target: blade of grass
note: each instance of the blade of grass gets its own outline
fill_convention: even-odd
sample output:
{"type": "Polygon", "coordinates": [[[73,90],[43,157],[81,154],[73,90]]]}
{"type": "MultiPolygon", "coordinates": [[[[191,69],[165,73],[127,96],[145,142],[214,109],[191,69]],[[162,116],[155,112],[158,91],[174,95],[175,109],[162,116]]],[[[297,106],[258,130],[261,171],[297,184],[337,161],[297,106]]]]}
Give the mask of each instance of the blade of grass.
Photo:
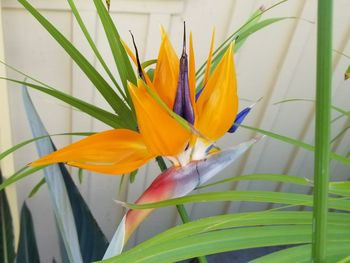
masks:
{"type": "Polygon", "coordinates": [[[346,133],[348,129],[349,131],[350,127],[350,126],[347,126],[341,130],[331,141],[331,143],[333,143],[346,133]]]}
{"type": "Polygon", "coordinates": [[[344,79],[346,80],[350,78],[350,65],[349,65],[344,75],[344,79]]]}
{"type": "MultiPolygon", "coordinates": [[[[116,257],[110,259],[102,262],[136,262],[140,263],[153,262],[175,262],[196,256],[207,254],[212,254],[227,251],[241,250],[247,248],[293,244],[308,244],[311,240],[311,227],[307,225],[289,226],[259,226],[244,228],[237,228],[224,230],[214,231],[192,236],[186,238],[173,240],[156,245],[143,250],[136,250],[132,249],[116,257]]],[[[336,238],[343,232],[345,237],[340,240],[346,242],[350,242],[350,234],[348,229],[344,234],[344,227],[335,226],[330,228],[330,237],[336,238]]]]}
{"type": "MultiPolygon", "coordinates": [[[[209,202],[232,201],[262,202],[267,203],[275,203],[295,205],[299,205],[312,206],[313,201],[312,196],[308,195],[300,194],[279,192],[259,191],[226,191],[222,192],[213,192],[197,194],[190,195],[178,198],[171,199],[159,202],[142,204],[137,205],[130,203],[125,203],[124,206],[131,209],[140,209],[159,208],[174,205],[187,203],[192,202],[209,202]]],[[[350,201],[343,198],[329,198],[329,202],[330,208],[342,210],[346,211],[350,211],[350,201]]]]}
{"type": "Polygon", "coordinates": [[[127,122],[132,126],[136,127],[136,123],[130,118],[131,111],[121,98],[117,94],[109,85],[106,81],[98,72],[95,68],[71,43],[68,39],[64,36],[44,17],[26,0],[18,0],[28,12],[30,12],[33,16],[50,34],[65,50],[81,69],[94,85],[112,108],[119,115],[127,122]]]}
{"type": "Polygon", "coordinates": [[[146,61],[141,64],[141,67],[144,69],[151,65],[156,64],[157,63],[157,59],[152,59],[147,61],[146,61]]]}
{"type": "MultiPolygon", "coordinates": [[[[240,33],[251,26],[255,24],[254,22],[257,22],[263,14],[276,7],[288,1],[289,0],[282,0],[270,6],[270,7],[263,10],[260,9],[255,12],[254,13],[244,24],[228,37],[213,53],[213,57],[215,60],[215,58],[222,49],[229,45],[237,36],[240,33]]],[[[205,61],[199,68],[196,73],[196,78],[198,79],[204,72],[207,61],[205,61]]]]}
{"type": "Polygon", "coordinates": [[[31,198],[40,190],[41,186],[42,186],[46,183],[45,178],[42,178],[33,188],[29,194],[28,197],[31,198]]]}
{"type": "MultiPolygon", "coordinates": [[[[219,52],[217,54],[213,55],[213,59],[211,68],[211,72],[213,72],[228,48],[230,43],[235,40],[235,45],[234,49],[235,53],[240,49],[243,44],[248,38],[249,36],[258,31],[270,25],[283,20],[288,19],[295,18],[293,17],[277,17],[279,18],[274,18],[266,19],[262,21],[252,25],[248,26],[237,33],[236,41],[233,37],[232,39],[227,45],[223,46],[219,52]]],[[[203,75],[204,73],[204,69],[202,72],[197,75],[200,79],[203,75]]],[[[196,88],[200,88],[203,86],[199,86],[196,88]]]]}
{"type": "MultiPolygon", "coordinates": [[[[278,211],[266,210],[268,211],[248,212],[244,213],[220,215],[201,219],[185,224],[176,226],[161,233],[151,238],[135,247],[135,250],[145,249],[148,247],[153,246],[172,240],[184,238],[197,234],[224,229],[236,227],[262,226],[275,225],[312,225],[312,212],[300,211],[278,211]]],[[[346,227],[349,226],[349,214],[345,213],[331,212],[329,215],[331,225],[337,225],[346,227]]]]}
{"type": "Polygon", "coordinates": [[[23,179],[23,178],[36,172],[43,169],[44,168],[48,166],[44,166],[32,167],[25,166],[23,167],[15,173],[2,183],[0,185],[0,191],[7,187],[8,186],[18,181],[19,180],[23,179]]]}
{"type": "Polygon", "coordinates": [[[309,180],[303,177],[293,176],[281,174],[250,174],[248,175],[236,176],[205,185],[201,186],[200,186],[196,189],[200,189],[214,186],[222,184],[236,182],[244,180],[249,180],[268,181],[276,181],[286,183],[290,183],[305,186],[312,186],[312,182],[309,180]]]}
{"type": "Polygon", "coordinates": [[[332,78],[332,29],[333,1],[328,1],[318,0],[317,30],[317,59],[316,82],[316,112],[315,135],[314,175],[314,198],[313,221],[312,246],[312,258],[313,262],[325,262],[327,257],[327,234],[328,196],[330,160],[331,155],[330,144],[331,124],[330,126],[331,114],[331,100],[332,78]]]}
{"type": "MultiPolygon", "coordinates": [[[[294,145],[309,151],[315,151],[315,147],[314,146],[298,140],[285,136],[281,135],[268,131],[257,128],[256,128],[241,124],[240,127],[254,131],[265,135],[270,137],[281,141],[287,143],[294,145]]],[[[331,158],[340,162],[347,165],[350,165],[350,159],[348,158],[333,152],[330,152],[330,156],[331,158]]]]}
{"type": "Polygon", "coordinates": [[[128,128],[132,129],[134,127],[127,123],[119,116],[107,111],[74,97],[60,91],[56,89],[46,87],[26,82],[8,78],[0,77],[0,79],[6,80],[26,86],[37,90],[47,94],[72,106],[82,111],[108,125],[114,128],[128,128]]]}
{"type": "Polygon", "coordinates": [[[84,35],[95,55],[113,83],[119,92],[122,96],[124,100],[128,100],[124,92],[120,87],[116,80],[111,72],[108,67],[97,48],[93,40],[84,23],[74,2],[74,0],[67,0],[71,8],[72,12],[76,19],[84,35]]]}
{"type": "MultiPolygon", "coordinates": [[[[311,262],[311,254],[310,252],[311,248],[311,244],[304,245],[285,249],[267,255],[256,259],[249,262],[254,263],[268,263],[273,262],[294,263],[296,262],[301,263],[306,263],[311,262]]],[[[345,242],[331,242],[327,248],[327,253],[330,255],[339,255],[348,254],[348,244],[345,242]]],[[[331,260],[327,256],[327,262],[337,262],[332,260],[331,260]]]]}
{"type": "Polygon", "coordinates": [[[129,104],[132,105],[131,98],[128,89],[128,81],[134,84],[136,83],[136,77],[128,56],[121,41],[120,36],[115,25],[114,24],[111,17],[102,1],[100,0],[94,0],[95,5],[106,35],[113,56],[124,88],[124,90],[127,96],[129,104]]]}
{"type": "MultiPolygon", "coordinates": [[[[313,99],[297,98],[289,98],[291,99],[286,99],[279,101],[273,104],[276,105],[281,103],[290,102],[296,102],[300,101],[311,102],[315,102],[315,100],[313,99]]],[[[334,110],[348,117],[350,117],[350,111],[347,111],[336,106],[333,105],[329,106],[334,110]]]]}

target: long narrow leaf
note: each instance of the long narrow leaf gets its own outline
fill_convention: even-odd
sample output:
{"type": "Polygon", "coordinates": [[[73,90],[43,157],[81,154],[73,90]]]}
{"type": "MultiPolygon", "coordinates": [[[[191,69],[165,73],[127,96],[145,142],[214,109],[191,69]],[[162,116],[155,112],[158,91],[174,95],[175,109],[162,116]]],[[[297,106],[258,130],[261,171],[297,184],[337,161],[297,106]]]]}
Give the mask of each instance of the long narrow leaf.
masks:
{"type": "Polygon", "coordinates": [[[132,105],[130,96],[128,90],[128,82],[136,84],[136,77],[128,56],[121,41],[120,36],[115,25],[114,24],[109,13],[101,0],[93,0],[105,31],[106,36],[116,64],[122,83],[130,105],[132,105]]]}
{"type": "Polygon", "coordinates": [[[46,166],[31,167],[25,166],[16,172],[11,176],[5,180],[5,181],[0,184],[0,191],[7,187],[8,186],[36,172],[45,168],[46,166]]]}
{"type": "Polygon", "coordinates": [[[118,90],[121,95],[122,95],[125,100],[127,98],[126,97],[124,93],[118,84],[116,80],[111,72],[108,67],[97,48],[83,21],[74,2],[74,0],[68,0],[68,2],[75,17],[83,33],[89,44],[95,55],[110,78],[118,90]]]}
{"type": "MultiPolygon", "coordinates": [[[[295,212],[291,211],[268,211],[253,212],[234,214],[228,214],[205,218],[182,225],[177,226],[165,231],[146,241],[140,244],[132,250],[143,250],[151,246],[155,246],[171,240],[186,238],[186,237],[206,232],[219,230],[236,227],[262,226],[275,225],[311,225],[312,219],[312,212],[300,211],[295,212]]],[[[350,217],[349,213],[343,213],[333,212],[329,214],[329,225],[337,225],[347,227],[350,225],[349,221],[350,217]]]]}
{"type": "MultiPolygon", "coordinates": [[[[312,196],[308,195],[299,194],[291,193],[275,192],[261,191],[226,191],[222,192],[215,192],[196,194],[185,196],[186,197],[177,198],[159,202],[144,204],[136,205],[138,204],[125,203],[124,205],[129,208],[134,209],[142,209],[157,208],[192,202],[208,202],[231,201],[243,201],[254,202],[275,203],[297,205],[312,206],[312,196]]],[[[330,208],[342,210],[346,211],[350,211],[350,201],[341,199],[334,198],[330,198],[329,201],[330,208]]]]}
{"type": "Polygon", "coordinates": [[[109,244],[105,236],[102,231],[98,225],[89,208],[72,179],[66,168],[63,164],[58,164],[67,189],[69,199],[72,207],[75,223],[77,230],[79,241],[81,251],[84,262],[90,262],[102,259],[103,256],[109,244]]]}
{"type": "Polygon", "coordinates": [[[16,263],[39,263],[40,261],[39,255],[34,228],[33,222],[30,210],[24,202],[21,210],[20,223],[20,234],[17,254],[16,259],[16,263]]]}
{"type": "MultiPolygon", "coordinates": [[[[73,214],[67,191],[63,178],[59,176],[60,172],[60,167],[56,164],[47,167],[44,170],[45,179],[47,183],[53,206],[53,209],[60,234],[63,240],[68,257],[70,261],[79,263],[82,262],[82,256],[80,250],[78,236],[73,214]]],[[[23,89],[23,98],[26,111],[32,131],[34,136],[43,136],[48,134],[43,125],[38,114],[35,109],[29,96],[27,89],[23,89]]],[[[37,142],[37,149],[41,157],[54,151],[52,146],[50,140],[47,138],[37,142]]]]}
{"type": "MultiPolygon", "coordinates": [[[[315,101],[314,99],[298,98],[290,98],[286,99],[279,101],[273,104],[275,105],[288,102],[302,102],[300,101],[307,102],[311,102],[315,103],[315,101]]],[[[334,105],[331,105],[331,108],[336,111],[348,117],[350,117],[350,112],[343,109],[334,105]]]]}
{"type": "Polygon", "coordinates": [[[26,0],[18,0],[36,19],[65,50],[81,69],[99,91],[108,103],[114,110],[119,115],[130,125],[135,127],[136,125],[130,117],[130,110],[123,101],[98,72],[95,68],[72,44],[69,40],[65,37],[44,17],[26,0]]]}
{"type": "MultiPolygon", "coordinates": [[[[63,178],[72,210],[82,256],[84,262],[89,262],[101,259],[108,245],[107,240],[97,223],[88,207],[77,188],[65,166],[62,163],[58,164],[59,173],[54,176],[63,178]]],[[[54,152],[56,148],[50,138],[45,139],[37,142],[38,146],[44,148],[51,148],[54,152]]],[[[41,130],[37,132],[40,134],[47,134],[47,133],[36,113],[36,124],[40,124],[41,130]]],[[[28,104],[31,102],[25,89],[24,96],[28,104]]],[[[66,251],[69,256],[69,252],[66,246],[66,251]]],[[[62,235],[63,242],[65,237],[62,235]]],[[[31,103],[30,107],[34,107],[31,103]]],[[[45,181],[47,181],[47,177],[45,177],[45,181]]]]}
{"type": "Polygon", "coordinates": [[[0,79],[3,79],[26,86],[45,93],[70,105],[88,114],[93,117],[114,128],[126,128],[131,127],[120,117],[112,113],[97,107],[84,101],[64,93],[58,90],[26,82],[13,79],[0,77],[0,79]]]}
{"type": "MultiPolygon", "coordinates": [[[[279,18],[274,18],[266,19],[255,24],[249,25],[248,25],[240,30],[237,34],[235,38],[232,38],[230,42],[223,46],[218,53],[214,55],[212,63],[211,72],[215,69],[218,64],[228,48],[230,43],[236,39],[235,42],[235,52],[236,52],[241,48],[243,44],[248,38],[250,36],[256,32],[270,25],[283,20],[290,19],[294,19],[294,17],[277,17],[279,18]]],[[[202,74],[203,76],[204,70],[202,73],[198,75],[199,78],[202,74]]]]}
{"type": "MultiPolygon", "coordinates": [[[[281,135],[268,131],[262,129],[256,128],[241,124],[240,127],[260,133],[270,137],[281,141],[287,143],[294,145],[309,151],[314,151],[315,147],[314,146],[298,140],[285,136],[281,135]]],[[[336,160],[344,164],[349,165],[350,165],[350,159],[348,158],[333,152],[331,152],[330,155],[333,160],[336,160]]]]}
{"type": "MultiPolygon", "coordinates": [[[[273,262],[294,263],[296,262],[301,263],[307,263],[311,262],[311,244],[306,244],[308,245],[303,245],[278,251],[251,261],[251,263],[268,263],[273,262]]],[[[346,255],[349,255],[349,247],[348,242],[330,242],[327,246],[327,262],[339,262],[335,260],[330,260],[330,258],[334,258],[335,255],[339,259],[346,255]]],[[[344,261],[345,263],[350,261],[344,261]]]]}
{"type": "Polygon", "coordinates": [[[297,185],[310,186],[312,185],[310,181],[310,180],[307,179],[302,177],[286,175],[282,174],[252,174],[248,175],[245,175],[232,177],[212,183],[206,185],[200,186],[197,189],[205,188],[217,185],[228,183],[236,182],[244,180],[249,180],[266,181],[270,181],[274,182],[275,181],[279,182],[297,184],[297,185]]]}
{"type": "MultiPolygon", "coordinates": [[[[13,231],[12,218],[9,205],[5,191],[0,191],[0,262],[6,263],[10,263],[14,262],[15,257],[14,242],[14,235],[13,231]]],[[[0,172],[0,185],[3,181],[1,171],[0,172]]]]}
{"type": "MultiPolygon", "coordinates": [[[[257,24],[261,18],[262,15],[272,9],[288,1],[289,0],[282,0],[267,8],[263,10],[259,9],[250,16],[246,22],[226,39],[213,53],[213,61],[217,60],[220,56],[220,54],[223,54],[225,49],[227,48],[229,44],[237,38],[237,36],[240,36],[237,40],[237,41],[242,43],[237,45],[238,49],[240,48],[240,47],[245,41],[249,34],[245,34],[244,32],[249,32],[251,28],[257,24]],[[240,35],[243,34],[242,38],[240,35]]],[[[196,78],[198,79],[204,74],[205,68],[207,61],[205,61],[200,67],[196,73],[196,78]]],[[[265,22],[261,24],[256,29],[255,33],[258,30],[263,28],[268,25],[278,21],[278,20],[271,23],[265,22]],[[266,25],[263,24],[265,23],[266,25]]],[[[202,88],[198,86],[197,88],[202,88]]]]}
{"type": "MultiPolygon", "coordinates": [[[[172,240],[143,249],[133,249],[111,259],[103,261],[104,263],[121,262],[149,263],[154,262],[174,262],[198,256],[211,254],[257,247],[282,245],[293,244],[303,244],[311,242],[311,225],[291,225],[289,226],[262,226],[243,228],[237,228],[217,231],[207,232],[202,234],[190,236],[185,238],[172,240]]],[[[350,230],[344,231],[344,227],[335,226],[331,226],[329,233],[330,238],[336,238],[342,233],[342,241],[346,242],[350,242],[350,230]]]]}

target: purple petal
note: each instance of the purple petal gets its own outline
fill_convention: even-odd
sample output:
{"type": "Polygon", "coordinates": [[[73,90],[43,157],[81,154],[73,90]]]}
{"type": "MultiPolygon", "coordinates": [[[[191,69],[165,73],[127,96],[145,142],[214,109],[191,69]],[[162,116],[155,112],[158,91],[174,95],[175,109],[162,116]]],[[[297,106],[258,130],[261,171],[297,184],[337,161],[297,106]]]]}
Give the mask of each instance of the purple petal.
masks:
{"type": "Polygon", "coordinates": [[[173,108],[173,111],[185,119],[192,124],[194,123],[194,113],[193,106],[191,100],[189,85],[188,76],[188,60],[186,52],[185,37],[186,33],[184,29],[184,37],[183,50],[182,55],[180,59],[180,67],[178,84],[177,89],[176,96],[173,108]]]}

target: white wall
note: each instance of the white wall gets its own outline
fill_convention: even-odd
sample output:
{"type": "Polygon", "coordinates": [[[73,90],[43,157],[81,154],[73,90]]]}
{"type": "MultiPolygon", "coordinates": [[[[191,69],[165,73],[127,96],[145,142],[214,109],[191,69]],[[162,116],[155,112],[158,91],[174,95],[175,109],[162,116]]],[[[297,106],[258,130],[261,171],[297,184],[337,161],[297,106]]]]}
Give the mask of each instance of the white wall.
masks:
{"type": "MultiPolygon", "coordinates": [[[[311,102],[297,102],[272,105],[285,98],[313,98],[315,89],[315,0],[289,0],[288,2],[268,12],[264,18],[281,16],[298,17],[280,22],[265,29],[250,38],[236,56],[239,93],[241,99],[255,100],[264,97],[247,119],[247,124],[313,143],[314,108],[311,102]]],[[[269,6],[278,1],[260,0],[222,0],[218,1],[202,0],[112,0],[111,13],[124,39],[130,43],[129,29],[134,32],[143,60],[156,57],[160,41],[159,25],[163,25],[168,31],[175,48],[180,52],[182,36],[182,21],[186,19],[187,27],[193,31],[197,66],[207,57],[212,27],[216,27],[217,45],[233,32],[262,4],[269,6]]],[[[2,4],[5,53],[7,63],[61,90],[98,105],[105,105],[90,83],[64,52],[36,21],[14,1],[2,0],[2,4]]],[[[124,191],[118,193],[119,177],[86,173],[83,182],[79,187],[106,235],[110,238],[122,215],[122,210],[112,201],[117,198],[134,201],[159,172],[154,163],[142,168],[133,185],[126,185],[124,191]]],[[[220,175],[218,179],[240,174],[257,173],[284,173],[312,178],[312,154],[266,137],[238,162],[220,175]]],[[[34,216],[42,262],[49,262],[52,257],[59,258],[54,224],[46,187],[42,188],[34,198],[28,200],[27,195],[43,175],[38,173],[17,183],[18,203],[27,200],[34,216]]],[[[77,131],[104,130],[105,126],[81,113],[72,110],[64,104],[37,92],[31,92],[33,99],[50,133],[77,131]]],[[[65,2],[56,0],[47,1],[33,0],[33,4],[47,17],[100,69],[65,2]]],[[[334,27],[334,50],[350,55],[350,2],[346,0],[336,0],[335,4],[334,27]]],[[[21,100],[19,85],[9,84],[13,142],[15,144],[31,137],[21,100]]],[[[76,0],[77,4],[85,21],[97,44],[114,73],[116,69],[101,27],[93,7],[88,0],[76,0]]],[[[158,211],[142,225],[130,243],[135,244],[175,224],[179,220],[173,207],[158,211]]],[[[343,80],[343,74],[350,60],[334,52],[333,104],[349,111],[350,83],[343,80]]],[[[210,204],[187,206],[193,218],[231,212],[246,211],[268,208],[266,204],[235,203],[210,204]]],[[[240,189],[278,190],[308,192],[306,188],[298,188],[272,183],[245,182],[210,189],[217,191],[240,189]]],[[[27,147],[15,154],[15,165],[17,169],[36,158],[35,147],[27,147]]],[[[228,135],[218,143],[223,146],[236,144],[253,136],[251,132],[242,129],[234,135],[228,135]]],[[[332,168],[334,180],[346,179],[349,175],[349,168],[334,162],[332,168]]],[[[350,149],[350,136],[345,135],[332,149],[341,154],[350,149]]],[[[343,118],[334,123],[334,134],[350,124],[343,118]]],[[[70,137],[57,137],[53,139],[60,148],[72,141],[70,137]]],[[[9,69],[8,77],[24,78],[9,69]]],[[[242,100],[240,108],[251,103],[242,100]]],[[[76,178],[77,171],[73,169],[72,174],[76,178]]]]}

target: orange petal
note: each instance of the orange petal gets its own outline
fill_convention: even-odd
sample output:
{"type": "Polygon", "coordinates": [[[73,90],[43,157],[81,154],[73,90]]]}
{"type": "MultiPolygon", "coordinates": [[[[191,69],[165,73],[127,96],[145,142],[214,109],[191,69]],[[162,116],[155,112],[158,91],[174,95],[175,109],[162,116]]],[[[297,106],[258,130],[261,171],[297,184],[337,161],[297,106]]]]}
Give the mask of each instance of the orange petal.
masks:
{"type": "Polygon", "coordinates": [[[210,49],[207,61],[207,65],[205,75],[203,80],[202,87],[204,87],[207,83],[209,79],[210,73],[211,64],[212,60],[212,55],[214,46],[215,32],[215,28],[212,33],[212,37],[210,47],[210,49]]]}
{"type": "Polygon", "coordinates": [[[155,90],[156,90],[162,100],[167,104],[169,108],[173,108],[175,98],[179,74],[179,60],[172,46],[166,33],[162,29],[162,41],[159,52],[157,61],[157,65],[155,70],[153,82],[155,90]]]}
{"type": "Polygon", "coordinates": [[[133,171],[145,163],[153,157],[149,152],[140,134],[131,130],[121,129],[110,130],[95,134],[70,145],[57,151],[45,156],[38,160],[31,163],[31,166],[35,166],[46,165],[61,162],[66,162],[71,165],[97,172],[116,174],[121,174],[133,171]]]}
{"type": "Polygon", "coordinates": [[[210,139],[214,141],[216,140],[225,134],[231,126],[237,113],[238,106],[237,85],[233,55],[233,45],[231,44],[210,78],[197,102],[197,114],[198,112],[196,127],[199,131],[210,139]]]}
{"type": "Polygon", "coordinates": [[[174,119],[169,115],[163,107],[159,105],[157,101],[153,99],[147,91],[143,81],[139,79],[137,88],[133,84],[129,83],[129,90],[135,107],[138,123],[138,127],[148,148],[152,154],[164,156],[175,156],[184,150],[189,139],[191,133],[184,128],[174,119]]]}

